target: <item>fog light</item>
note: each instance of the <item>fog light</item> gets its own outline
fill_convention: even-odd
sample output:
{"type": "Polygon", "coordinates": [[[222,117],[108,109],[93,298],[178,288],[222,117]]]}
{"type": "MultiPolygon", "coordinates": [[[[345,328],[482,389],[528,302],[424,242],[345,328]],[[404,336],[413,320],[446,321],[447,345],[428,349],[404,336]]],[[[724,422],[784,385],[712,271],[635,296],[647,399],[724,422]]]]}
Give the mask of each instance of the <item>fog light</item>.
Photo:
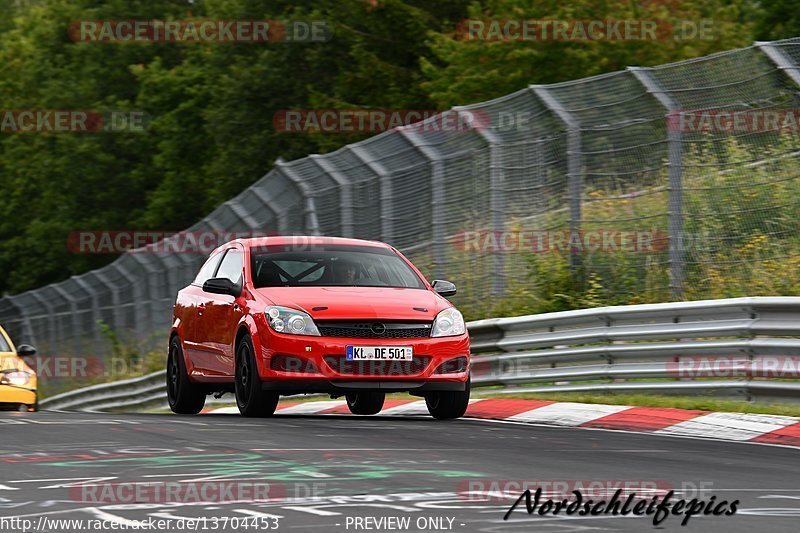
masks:
{"type": "Polygon", "coordinates": [[[467,357],[461,356],[448,360],[443,363],[435,370],[434,374],[441,374],[462,373],[467,370],[467,357]]]}
{"type": "Polygon", "coordinates": [[[287,355],[276,355],[271,358],[270,365],[270,369],[285,372],[313,373],[316,372],[316,368],[313,362],[296,357],[287,355]]]}

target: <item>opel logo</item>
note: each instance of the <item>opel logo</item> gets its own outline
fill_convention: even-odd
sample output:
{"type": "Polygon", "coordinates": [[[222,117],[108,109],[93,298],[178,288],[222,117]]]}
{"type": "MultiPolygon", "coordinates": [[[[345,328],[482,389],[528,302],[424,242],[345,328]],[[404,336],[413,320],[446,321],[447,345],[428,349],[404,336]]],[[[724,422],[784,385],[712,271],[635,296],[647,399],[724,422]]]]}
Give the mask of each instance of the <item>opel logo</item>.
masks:
{"type": "Polygon", "coordinates": [[[372,332],[377,335],[381,335],[385,333],[387,328],[386,327],[383,323],[374,323],[371,327],[372,332]]]}

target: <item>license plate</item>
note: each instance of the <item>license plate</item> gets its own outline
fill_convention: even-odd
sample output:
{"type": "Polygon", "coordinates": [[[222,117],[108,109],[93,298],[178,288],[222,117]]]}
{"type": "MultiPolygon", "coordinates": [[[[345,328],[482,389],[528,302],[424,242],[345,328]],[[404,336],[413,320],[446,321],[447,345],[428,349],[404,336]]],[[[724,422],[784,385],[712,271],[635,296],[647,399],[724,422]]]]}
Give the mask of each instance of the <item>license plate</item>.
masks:
{"type": "Polygon", "coordinates": [[[405,347],[385,346],[346,346],[346,360],[350,361],[367,360],[413,360],[413,348],[409,346],[405,347]]]}

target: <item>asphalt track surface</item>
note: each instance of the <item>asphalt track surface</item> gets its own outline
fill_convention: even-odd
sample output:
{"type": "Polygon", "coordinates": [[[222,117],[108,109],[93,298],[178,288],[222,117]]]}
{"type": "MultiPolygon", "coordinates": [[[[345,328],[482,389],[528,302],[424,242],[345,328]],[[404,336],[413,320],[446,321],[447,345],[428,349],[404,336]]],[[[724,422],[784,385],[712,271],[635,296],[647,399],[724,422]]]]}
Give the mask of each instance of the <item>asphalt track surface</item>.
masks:
{"type": "MultiPolygon", "coordinates": [[[[557,428],[465,419],[443,423],[427,417],[279,416],[269,419],[245,419],[237,416],[211,414],[195,416],[44,412],[36,413],[0,413],[0,518],[32,519],[32,531],[64,531],[40,526],[39,519],[106,519],[119,525],[149,518],[206,518],[204,531],[232,531],[233,517],[259,519],[259,529],[239,527],[238,531],[264,531],[268,522],[279,531],[412,531],[551,532],[614,531],[793,532],[800,530],[800,450],[784,447],[571,428],[557,428]],[[680,517],[670,516],[656,528],[651,517],[579,517],[527,515],[522,504],[506,522],[502,518],[514,498],[469,501],[468,483],[478,480],[651,480],[679,491],[677,497],[741,501],[737,515],[729,517],[694,517],[682,528],[680,517]],[[199,484],[219,481],[270,479],[273,501],[161,501],[120,504],[116,501],[86,502],[86,487],[137,482],[178,482],[199,484]],[[375,522],[382,516],[399,522],[375,522]],[[371,518],[359,527],[356,518],[371,518]],[[209,524],[217,517],[216,530],[209,524]]],[[[23,531],[6,521],[3,531],[23,531]]]]}

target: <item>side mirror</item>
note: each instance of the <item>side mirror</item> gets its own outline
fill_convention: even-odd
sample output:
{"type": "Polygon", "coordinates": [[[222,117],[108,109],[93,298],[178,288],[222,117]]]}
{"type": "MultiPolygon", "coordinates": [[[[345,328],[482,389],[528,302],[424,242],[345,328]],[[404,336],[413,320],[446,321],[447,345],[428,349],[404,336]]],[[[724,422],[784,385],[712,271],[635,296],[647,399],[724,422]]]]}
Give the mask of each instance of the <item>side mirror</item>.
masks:
{"type": "Polygon", "coordinates": [[[432,285],[433,289],[439,294],[444,297],[447,297],[455,295],[457,291],[455,284],[449,281],[443,280],[433,280],[432,285]]]}
{"type": "Polygon", "coordinates": [[[30,345],[26,344],[22,344],[17,347],[17,354],[21,357],[27,357],[34,356],[37,352],[36,348],[30,345]]]}
{"type": "Polygon", "coordinates": [[[211,278],[204,283],[202,288],[204,292],[215,294],[219,294],[230,295],[238,298],[242,292],[242,285],[235,283],[226,278],[211,278]]]}

